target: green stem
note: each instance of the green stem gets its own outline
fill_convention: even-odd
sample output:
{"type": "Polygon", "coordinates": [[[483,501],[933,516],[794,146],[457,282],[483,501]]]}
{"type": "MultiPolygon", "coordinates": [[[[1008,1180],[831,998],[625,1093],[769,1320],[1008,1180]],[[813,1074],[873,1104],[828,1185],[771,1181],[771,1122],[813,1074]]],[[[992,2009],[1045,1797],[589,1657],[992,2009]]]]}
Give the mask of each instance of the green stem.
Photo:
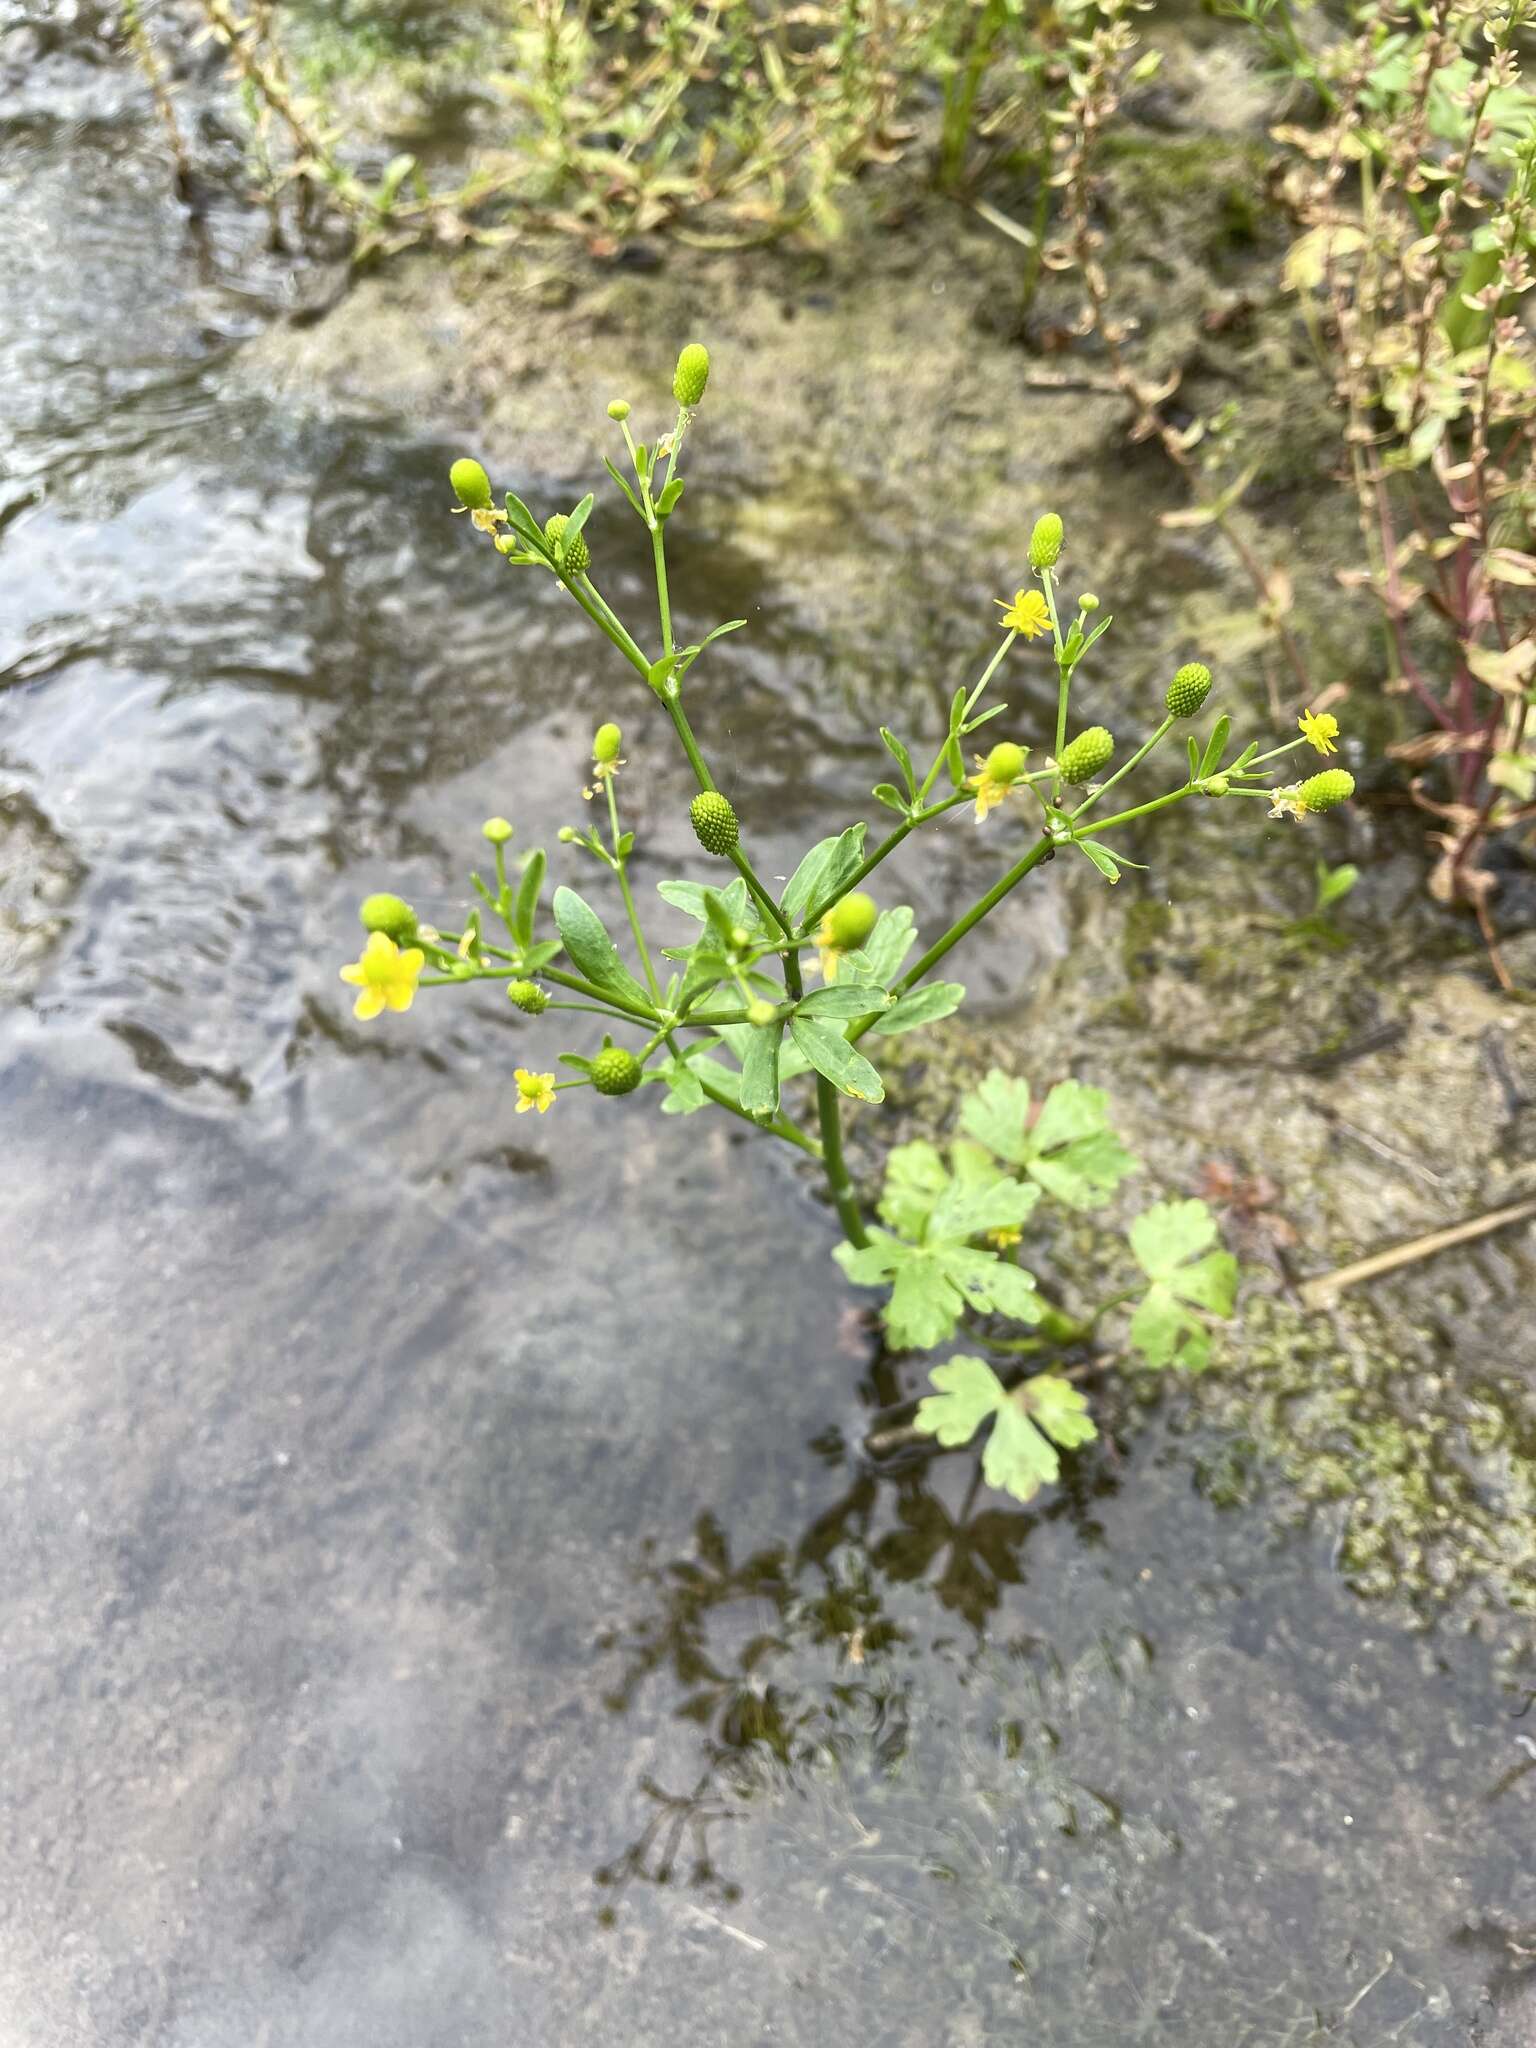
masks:
{"type": "Polygon", "coordinates": [[[970,792],[958,791],[937,804],[927,807],[895,828],[840,887],[812,906],[801,921],[799,929],[803,936],[813,933],[824,915],[844,896],[859,886],[905,839],[915,828],[970,800],[970,792]]]}
{"type": "Polygon", "coordinates": [[[826,1077],[818,1074],[816,1092],[822,1142],[821,1153],[825,1175],[845,1237],[856,1248],[865,1248],[869,1241],[854,1189],[848,1176],[842,1145],[840,1101],[838,1091],[826,1077]]]}
{"type": "MultiPolygon", "coordinates": [[[[1010,628],[966,700],[965,717],[969,714],[984,693],[996,671],[1017,637],[1017,630],[1010,628]]],[[[949,740],[947,736],[918,791],[918,804],[924,802],[942,770],[948,756],[949,740]]]]}
{"type": "MultiPolygon", "coordinates": [[[[1195,785],[1187,785],[1182,788],[1089,826],[1083,831],[1073,836],[1080,839],[1097,835],[1138,818],[1161,810],[1196,793],[1195,785]]],[[[1228,794],[1247,794],[1251,792],[1229,791],[1228,794]]],[[[1256,791],[1251,794],[1268,795],[1267,791],[1256,791]]]]}
{"type": "Polygon", "coordinates": [[[627,873],[627,857],[620,854],[619,847],[621,838],[613,774],[604,776],[611,827],[615,869],[619,882],[629,924],[652,998],[659,1006],[661,999],[661,991],[638,915],[627,873]]]}
{"type": "Polygon", "coordinates": [[[1171,715],[1166,717],[1146,742],[1132,755],[1130,759],[1069,815],[1073,821],[1085,814],[1114,786],[1137,767],[1168,733],[1175,721],[1171,715]]]}
{"type": "Polygon", "coordinates": [[[651,663],[598,591],[589,576],[584,575],[577,581],[570,582],[566,586],[581,607],[605,635],[649,682],[651,663]]]}
{"type": "Polygon", "coordinates": [[[789,924],[772,897],[758,878],[747,857],[738,844],[731,851],[729,857],[747,884],[753,898],[774,927],[778,929],[787,941],[794,936],[789,924]]]}
{"type": "Polygon", "coordinates": [[[629,999],[602,988],[583,978],[549,966],[539,969],[540,977],[602,1002],[621,1013],[650,1025],[661,1021],[654,1007],[638,1005],[629,999]]]}
{"type": "MultiPolygon", "coordinates": [[[[1000,902],[1036,866],[1054,851],[1054,840],[1044,835],[982,898],[943,935],[895,985],[892,993],[899,996],[913,987],[1000,902]]],[[[877,1020],[879,1012],[860,1019],[848,1035],[851,1041],[857,1041],[877,1020]]]]}

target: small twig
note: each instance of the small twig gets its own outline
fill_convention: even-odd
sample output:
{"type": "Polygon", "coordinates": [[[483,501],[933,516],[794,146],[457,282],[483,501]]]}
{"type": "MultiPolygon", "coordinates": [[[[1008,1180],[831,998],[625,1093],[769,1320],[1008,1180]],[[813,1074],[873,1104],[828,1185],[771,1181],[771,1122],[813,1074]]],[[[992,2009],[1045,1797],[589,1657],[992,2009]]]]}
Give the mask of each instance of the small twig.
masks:
{"type": "Polygon", "coordinates": [[[1303,1303],[1309,1310],[1323,1307],[1338,1294],[1363,1281],[1427,1259],[1445,1249],[1486,1236],[1506,1226],[1536,1216],[1536,1196],[1393,1247],[1304,1282],[1299,1291],[1303,1303]]]}

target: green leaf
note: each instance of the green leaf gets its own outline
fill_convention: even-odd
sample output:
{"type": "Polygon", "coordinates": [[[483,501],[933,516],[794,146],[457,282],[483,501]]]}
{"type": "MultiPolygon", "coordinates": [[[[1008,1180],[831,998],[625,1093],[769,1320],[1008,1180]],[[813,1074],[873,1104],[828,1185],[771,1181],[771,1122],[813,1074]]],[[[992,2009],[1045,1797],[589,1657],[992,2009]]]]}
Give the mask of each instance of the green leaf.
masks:
{"type": "Polygon", "coordinates": [[[723,892],[707,887],[704,891],[704,906],[707,923],[723,947],[728,951],[734,947],[734,936],[738,922],[732,915],[725,901],[723,892]]]}
{"type": "Polygon", "coordinates": [[[983,1454],[982,1469],[986,1482],[1025,1503],[1060,1476],[1058,1448],[1075,1448],[1097,1436],[1084,1396],[1069,1382],[1052,1374],[1039,1375],[1006,1391],[988,1364],[980,1358],[961,1354],[932,1369],[929,1379],[938,1391],[920,1402],[914,1425],[949,1448],[968,1442],[990,1417],[994,1424],[983,1454]]]}
{"type": "Polygon", "coordinates": [[[935,1203],[928,1225],[928,1238],[965,1241],[994,1231],[1018,1229],[1028,1217],[1039,1198],[1039,1188],[1022,1183],[1010,1175],[994,1174],[990,1180],[962,1181],[954,1178],[935,1203]]]}
{"type": "Polygon", "coordinates": [[[882,726],[880,730],[880,738],[901,769],[909,799],[916,801],[918,785],[909,751],[905,745],[892,731],[882,726]]]}
{"type": "Polygon", "coordinates": [[[870,1245],[858,1251],[842,1245],[834,1253],[850,1280],[863,1285],[889,1285],[892,1293],[881,1314],[891,1343],[898,1348],[930,1348],[953,1335],[964,1309],[1005,1314],[1028,1324],[1040,1320],[1041,1306],[1032,1275],[993,1252],[952,1239],[934,1238],[930,1231],[928,1242],[912,1245],[878,1228],[870,1233],[870,1245]]]}
{"type": "Polygon", "coordinates": [[[1193,783],[1199,779],[1201,751],[1194,737],[1188,735],[1187,740],[1189,781],[1193,783]]]}
{"type": "Polygon", "coordinates": [[[935,1202],[950,1184],[951,1175],[937,1147],[925,1140],[917,1140],[895,1147],[888,1157],[878,1215],[899,1235],[915,1243],[923,1237],[935,1202]]]}
{"type": "Polygon", "coordinates": [[[523,950],[520,964],[525,974],[533,975],[556,958],[562,949],[559,940],[539,941],[523,950]]]}
{"type": "Polygon", "coordinates": [[[533,542],[538,553],[548,560],[550,551],[541,528],[524,502],[509,490],[504,500],[509,523],[519,531],[525,539],[533,542]]]}
{"type": "Polygon", "coordinates": [[[700,1079],[691,1069],[690,1064],[680,1059],[659,1070],[668,1086],[668,1092],[661,1105],[663,1113],[678,1115],[690,1114],[702,1108],[708,1099],[700,1079]]]}
{"type": "Polygon", "coordinates": [[[883,1084],[877,1071],[842,1035],[830,1026],[796,1015],[791,1020],[791,1035],[807,1062],[842,1092],[858,1100],[878,1103],[884,1099],[883,1084]]]}
{"type": "Polygon", "coordinates": [[[848,1020],[884,1010],[891,1000],[885,991],[869,983],[846,984],[840,976],[836,983],[813,992],[801,1001],[794,1014],[821,1018],[848,1020]]]}
{"type": "Polygon", "coordinates": [[[1216,1221],[1205,1202],[1189,1200],[1157,1203],[1136,1218],[1129,1232],[1131,1250],[1152,1284],[1131,1318],[1130,1339],[1151,1367],[1175,1366],[1186,1371],[1202,1371],[1209,1358],[1209,1336],[1192,1308],[1223,1318],[1233,1313],[1238,1279],[1237,1261],[1229,1252],[1208,1249],[1218,1237],[1216,1221]]]}
{"type": "Polygon", "coordinates": [[[1354,889],[1359,878],[1358,866],[1347,863],[1331,869],[1325,861],[1316,862],[1317,887],[1316,892],[1317,909],[1324,911],[1345,897],[1354,889]]]}
{"type": "Polygon", "coordinates": [[[552,911],[566,951],[580,972],[598,987],[649,1007],[649,994],[627,971],[602,921],[580,895],[564,885],[555,891],[552,911]]]}
{"type": "Polygon", "coordinates": [[[593,510],[595,501],[593,494],[587,493],[568,516],[566,525],[560,536],[560,543],[563,549],[568,549],[587,522],[593,510]]]}
{"type": "Polygon", "coordinates": [[[874,786],[871,793],[876,800],[902,817],[908,814],[908,802],[892,783],[880,782],[874,786]]]}
{"type": "Polygon", "coordinates": [[[1227,744],[1231,729],[1231,718],[1223,714],[1218,720],[1208,741],[1201,761],[1200,774],[1202,778],[1216,772],[1227,744]]]}
{"type": "Polygon", "coordinates": [[[768,1026],[749,1027],[750,1037],[743,1059],[740,1092],[741,1107],[752,1116],[771,1117],[778,1112],[780,1094],[778,1054],[783,1031],[782,1019],[768,1026]]]}
{"type": "Polygon", "coordinates": [[[745,626],[747,621],[738,619],[725,622],[712,629],[704,638],[702,642],[691,645],[681,651],[677,657],[677,672],[680,678],[714,641],[745,626]]]}
{"type": "Polygon", "coordinates": [[[712,890],[708,886],[685,880],[668,880],[657,884],[658,892],[666,901],[701,923],[708,921],[707,899],[712,895],[717,896],[730,917],[732,927],[739,925],[755,927],[758,922],[745,879],[737,876],[724,890],[712,890]]]}
{"type": "Polygon", "coordinates": [[[680,657],[676,653],[669,655],[664,655],[650,665],[647,671],[647,679],[651,687],[658,691],[664,690],[678,665],[680,657]]]}
{"type": "Polygon", "coordinates": [[[990,1366],[978,1357],[960,1354],[932,1368],[928,1377],[938,1392],[921,1399],[913,1425],[950,1449],[968,1442],[988,1419],[996,1414],[1007,1398],[1006,1392],[990,1366]]]}
{"type": "Polygon", "coordinates": [[[531,944],[538,901],[546,871],[546,856],[542,849],[533,849],[524,862],[511,918],[512,932],[519,946],[525,948],[531,944]]]}
{"type": "Polygon", "coordinates": [[[605,457],[604,462],[610,476],[617,484],[637,515],[644,519],[644,510],[638,498],[628,482],[609,458],[605,457]]]}
{"type": "Polygon", "coordinates": [[[913,913],[909,906],[899,905],[881,912],[869,936],[857,953],[846,956],[839,963],[838,978],[864,980],[889,988],[916,939],[913,913]]]}
{"type": "Polygon", "coordinates": [[[812,906],[841,895],[848,881],[861,863],[867,826],[861,821],[839,835],[824,839],[811,848],[794,871],[781,899],[785,915],[798,924],[812,906]]]}
{"type": "Polygon", "coordinates": [[[913,990],[898,1000],[893,1008],[878,1019],[872,1029],[878,1035],[896,1035],[919,1028],[953,1014],[964,1001],[966,991],[962,984],[934,983],[913,990]]]}
{"type": "Polygon", "coordinates": [[[654,503],[658,518],[665,519],[673,512],[683,493],[685,486],[685,479],[675,476],[665,487],[654,503]]]}
{"type": "Polygon", "coordinates": [[[1028,1084],[994,1070],[961,1104],[961,1129],[1011,1164],[1024,1168],[1045,1191],[1071,1208],[1085,1210],[1101,1205],[1138,1163],[1107,1124],[1107,1093],[1069,1079],[1051,1090],[1033,1127],[1028,1126],[1030,1095],[1028,1084]]]}
{"type": "Polygon", "coordinates": [[[1074,842],[1082,852],[1111,884],[1118,882],[1121,872],[1120,866],[1115,857],[1106,849],[1091,840],[1079,840],[1074,842]]]}

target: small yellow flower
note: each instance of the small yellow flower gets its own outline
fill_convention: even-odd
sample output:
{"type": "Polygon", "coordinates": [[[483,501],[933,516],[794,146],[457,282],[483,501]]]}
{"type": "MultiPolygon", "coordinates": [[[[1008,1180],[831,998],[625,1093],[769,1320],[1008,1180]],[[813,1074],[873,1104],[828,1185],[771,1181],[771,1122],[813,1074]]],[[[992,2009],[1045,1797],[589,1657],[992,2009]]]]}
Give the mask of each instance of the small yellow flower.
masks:
{"type": "Polygon", "coordinates": [[[974,756],[978,774],[968,779],[967,787],[976,793],[974,816],[978,823],[983,822],[991,810],[1001,804],[1016,785],[1024,770],[1027,758],[1026,750],[1008,742],[1003,742],[993,748],[986,757],[974,756]]]}
{"type": "Polygon", "coordinates": [[[1271,803],[1270,818],[1277,818],[1289,815],[1300,821],[1308,815],[1308,808],[1302,798],[1300,783],[1277,788],[1271,792],[1271,803]]]}
{"type": "Polygon", "coordinates": [[[505,510],[492,506],[471,508],[472,525],[478,530],[495,536],[499,526],[507,522],[508,516],[505,510]]]}
{"type": "Polygon", "coordinates": [[[1020,589],[1015,593],[1011,606],[1000,600],[995,601],[1003,611],[1002,624],[1029,640],[1044,633],[1050,628],[1050,611],[1043,594],[1035,590],[1020,589]]]}
{"type": "Polygon", "coordinates": [[[1320,755],[1326,756],[1338,751],[1333,743],[1340,731],[1338,721],[1329,713],[1314,713],[1309,709],[1298,718],[1299,727],[1304,737],[1320,755]]]}
{"type": "Polygon", "coordinates": [[[550,1073],[535,1073],[518,1067],[515,1071],[515,1079],[518,1091],[516,1110],[519,1114],[534,1110],[542,1114],[550,1108],[554,1101],[554,1075],[550,1073]]]}
{"type": "Polygon", "coordinates": [[[365,1021],[377,1017],[386,1007],[399,1013],[410,1009],[425,960],[423,950],[413,947],[402,951],[386,934],[376,931],[371,933],[358,961],[339,970],[342,979],[360,990],[354,1005],[354,1015],[365,1021]]]}
{"type": "Polygon", "coordinates": [[[1003,1226],[988,1231],[984,1234],[986,1242],[1002,1253],[1022,1242],[1022,1230],[1011,1226],[1003,1226]]]}

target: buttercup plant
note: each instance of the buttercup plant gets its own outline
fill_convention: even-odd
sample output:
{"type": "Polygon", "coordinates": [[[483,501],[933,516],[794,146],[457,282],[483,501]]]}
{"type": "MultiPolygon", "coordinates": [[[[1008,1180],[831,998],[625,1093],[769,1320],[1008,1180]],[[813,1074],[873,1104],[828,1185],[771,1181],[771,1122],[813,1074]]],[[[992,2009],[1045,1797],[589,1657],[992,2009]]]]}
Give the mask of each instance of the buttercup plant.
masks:
{"type": "MultiPolygon", "coordinates": [[[[679,644],[664,542],[685,490],[681,456],[710,382],[710,356],[694,342],[677,359],[674,423],[654,444],[636,440],[627,400],[606,408],[622,439],[628,475],[608,459],[608,475],[651,539],[657,635],[648,649],[601,592],[601,553],[587,539],[594,496],[540,519],[511,491],[498,504],[483,466],[466,456],[449,473],[459,510],[512,569],[554,577],[665,710],[697,784],[689,817],[703,856],[734,873],[726,881],[664,880],[658,894],[699,927],[691,944],[664,948],[649,936],[629,878],[636,835],[622,824],[618,786],[629,769],[616,720],[597,728],[585,790],[596,820],[558,839],[609,872],[622,900],[633,957],[628,962],[595,909],[569,884],[555,888],[546,923],[542,910],[548,856],[536,847],[510,870],[511,822],[493,817],[482,829],[494,862],[493,878],[471,877],[478,901],[458,932],[430,928],[397,895],[370,895],[360,911],[368,943],[343,978],[358,986],[358,1016],[408,1008],[418,989],[499,983],[529,1023],[556,1013],[594,1018],[602,1042],[515,1070],[516,1110],[543,1114],[573,1087],[617,1098],[655,1088],[670,1115],[716,1108],[803,1152],[820,1164],[843,1231],[851,1276],[894,1286],[893,1303],[907,1298],[890,1232],[870,1234],[843,1157],[842,1102],[879,1103],[885,1095],[876,1059],[880,1043],[952,1014],[965,988],[936,974],[951,954],[1037,867],[1063,853],[1086,859],[1109,884],[1134,863],[1113,835],[1136,820],[1193,801],[1268,800],[1274,813],[1301,820],[1346,801],[1354,782],[1338,767],[1274,788],[1276,766],[1298,747],[1332,753],[1337,722],[1308,712],[1299,736],[1262,751],[1253,739],[1229,761],[1232,721],[1224,714],[1186,745],[1183,772],[1162,793],[1114,811],[1107,799],[1206,704],[1215,682],[1206,663],[1184,663],[1161,692],[1161,716],[1123,756],[1106,726],[1073,719],[1085,661],[1114,623],[1093,592],[1064,604],[1059,572],[1069,536],[1054,511],[1036,518],[1026,546],[1030,579],[1001,604],[1001,636],[975,683],[955,690],[942,739],[922,773],[907,742],[886,726],[878,734],[895,770],[871,795],[895,820],[872,848],[862,819],[809,848],[778,895],[765,882],[693,728],[684,688],[697,663],[738,618],[679,644]],[[911,907],[877,901],[880,868],[916,832],[961,809],[1008,842],[999,876],[938,938],[920,948],[911,907]],[[984,753],[967,745],[1009,707],[989,697],[1011,658],[1049,660],[1057,674],[1056,717],[1047,747],[996,736],[984,753]],[[813,1088],[814,1124],[803,1118],[795,1091],[803,1079],[813,1088]]],[[[935,1200],[910,1243],[941,1223],[944,1242],[976,1256],[954,1258],[953,1308],[1019,1313],[1034,1304],[1034,1283],[1008,1256],[1028,1189],[987,1201],[935,1200]],[[974,1276],[985,1250],[986,1285],[974,1276]]],[[[898,1309],[889,1327],[895,1342],[938,1342],[906,1326],[898,1309]]],[[[1015,1132],[1026,1169],[1043,1145],[1015,1132]]],[[[1067,1112],[1059,1089],[1046,1099],[1044,1120],[1067,1112]]]]}

